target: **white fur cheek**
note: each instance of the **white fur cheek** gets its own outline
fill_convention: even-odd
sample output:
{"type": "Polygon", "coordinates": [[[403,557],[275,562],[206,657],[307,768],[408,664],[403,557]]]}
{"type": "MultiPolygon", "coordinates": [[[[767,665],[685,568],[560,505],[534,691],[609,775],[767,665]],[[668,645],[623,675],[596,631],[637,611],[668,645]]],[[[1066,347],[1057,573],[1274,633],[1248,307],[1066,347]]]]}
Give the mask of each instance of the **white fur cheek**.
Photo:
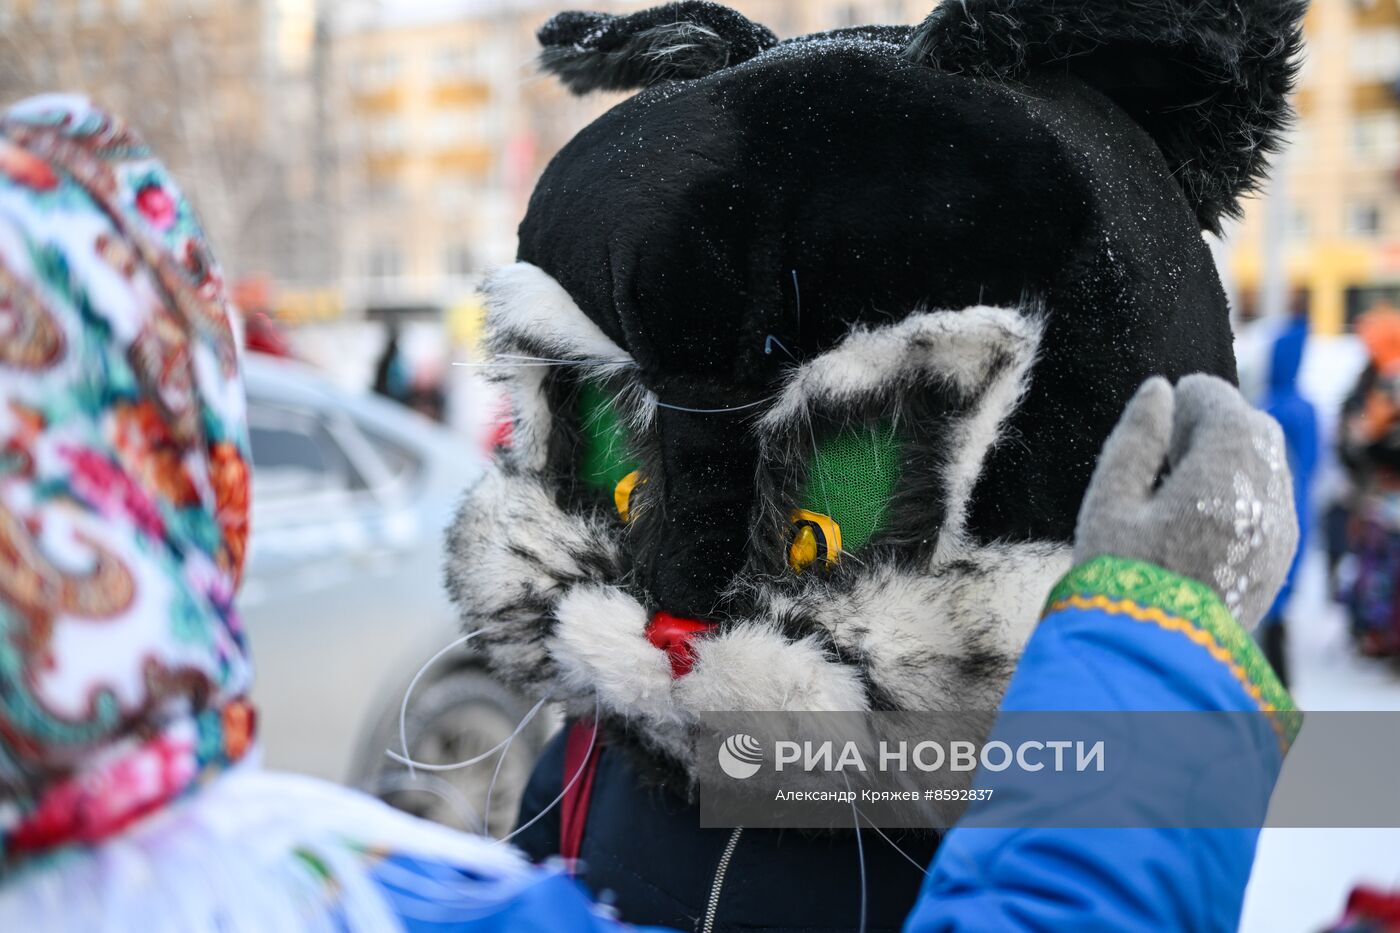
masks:
{"type": "Polygon", "coordinates": [[[957,629],[960,610],[973,612],[973,620],[981,622],[977,607],[950,607],[947,592],[958,587],[932,585],[928,578],[908,576],[888,568],[833,603],[822,618],[838,644],[860,653],[873,681],[908,709],[922,709],[928,705],[931,697],[951,693],[951,685],[940,684],[941,660],[955,658],[964,652],[957,629]]]}
{"type": "Polygon", "coordinates": [[[561,683],[573,694],[585,697],[596,689],[601,707],[629,718],[644,717],[662,723],[678,721],[681,717],[672,696],[673,679],[668,656],[646,639],[647,612],[636,600],[613,586],[585,585],[572,588],[555,607],[556,628],[548,647],[560,674],[561,683]]]}
{"type": "Polygon", "coordinates": [[[903,709],[982,709],[999,697],[1005,681],[990,674],[973,682],[958,672],[958,660],[976,652],[1005,658],[1009,671],[1037,623],[1048,591],[1072,564],[1070,548],[1057,544],[992,545],[965,551],[959,557],[977,567],[972,573],[932,566],[927,573],[914,575],[888,567],[877,570],[848,593],[830,599],[816,616],[841,646],[862,657],[872,681],[903,709]]]}
{"type": "Polygon", "coordinates": [[[750,624],[737,627],[717,637],[696,640],[696,667],[674,687],[680,704],[692,712],[719,711],[864,711],[867,707],[866,694],[857,670],[831,661],[818,644],[810,640],[791,643],[777,630],[767,626],[750,624]]]}
{"type": "Polygon", "coordinates": [[[1073,551],[1068,545],[1030,545],[1008,546],[1004,558],[1004,568],[1000,575],[1003,582],[989,601],[989,613],[1003,621],[1001,636],[1010,649],[1019,656],[1039,622],[1047,598],[1054,585],[1073,568],[1073,551]]]}

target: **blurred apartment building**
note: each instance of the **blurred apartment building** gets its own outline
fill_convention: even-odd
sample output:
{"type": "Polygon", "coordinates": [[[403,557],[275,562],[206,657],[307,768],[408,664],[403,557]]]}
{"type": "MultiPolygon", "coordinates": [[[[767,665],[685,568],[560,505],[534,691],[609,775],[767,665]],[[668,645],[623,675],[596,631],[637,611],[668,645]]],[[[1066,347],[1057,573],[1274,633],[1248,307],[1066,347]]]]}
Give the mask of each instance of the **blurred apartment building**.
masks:
{"type": "Polygon", "coordinates": [[[545,4],[520,0],[467,0],[433,5],[366,1],[341,4],[329,17],[333,77],[330,106],[337,115],[338,190],[344,213],[341,234],[344,300],[348,309],[381,311],[450,306],[470,296],[483,269],[514,259],[515,228],[542,163],[586,117],[587,104],[576,102],[532,71],[533,31],[548,14],[545,4]]]}
{"type": "MultiPolygon", "coordinates": [[[[621,13],[652,4],[635,0],[0,0],[0,100],[51,89],[85,90],[136,124],[185,182],[232,277],[266,281],[255,294],[291,318],[357,317],[370,310],[451,308],[467,302],[482,271],[513,258],[515,229],[537,177],[558,147],[617,97],[572,98],[533,68],[535,29],[557,10],[579,6],[621,13]]],[[[1307,25],[1310,51],[1299,99],[1300,121],[1266,195],[1253,200],[1222,251],[1238,304],[1248,314],[1269,306],[1308,307],[1322,333],[1337,331],[1376,301],[1400,302],[1400,0],[1315,0],[1307,25]]],[[[784,37],[859,23],[916,23],[928,14],[935,0],[731,0],[731,4],[784,37]]]]}
{"type": "Polygon", "coordinates": [[[338,258],[334,244],[321,235],[335,224],[319,165],[327,159],[320,129],[324,121],[313,92],[313,0],[0,0],[0,100],[12,101],[39,91],[84,92],[134,124],[175,172],[193,200],[230,275],[263,275],[304,296],[316,296],[336,277],[338,258]]]}
{"type": "Polygon", "coordinates": [[[1268,312],[1310,313],[1316,332],[1341,333],[1363,312],[1382,302],[1400,308],[1400,0],[1314,0],[1306,25],[1308,52],[1297,101],[1300,120],[1264,194],[1250,202],[1246,217],[1232,235],[1227,267],[1233,274],[1237,300],[1246,317],[1268,312]]]}
{"type": "MultiPolygon", "coordinates": [[[[579,7],[624,12],[653,4],[634,0],[29,0],[0,0],[0,100],[52,89],[84,91],[132,121],[184,181],[232,278],[252,281],[245,298],[300,320],[445,308],[468,304],[481,272],[514,256],[515,230],[534,184],[549,159],[576,131],[620,97],[574,98],[534,69],[535,31],[554,11],[579,7]]],[[[738,0],[732,4],[785,37],[864,22],[916,22],[928,13],[932,0],[738,0]]]]}
{"type": "MultiPolygon", "coordinates": [[[[646,2],[533,0],[461,0],[430,5],[389,0],[359,0],[341,5],[331,18],[336,101],[332,108],[340,115],[341,191],[344,206],[343,249],[346,306],[373,310],[456,304],[469,296],[484,268],[511,261],[515,251],[515,228],[526,207],[530,190],[550,157],[582,126],[620,98],[607,96],[576,100],[534,69],[535,31],[554,11],[579,7],[621,12],[653,5],[646,2]]],[[[855,3],[824,0],[739,0],[731,5],[787,36],[853,23],[915,21],[927,13],[927,0],[867,0],[855,3]]]]}

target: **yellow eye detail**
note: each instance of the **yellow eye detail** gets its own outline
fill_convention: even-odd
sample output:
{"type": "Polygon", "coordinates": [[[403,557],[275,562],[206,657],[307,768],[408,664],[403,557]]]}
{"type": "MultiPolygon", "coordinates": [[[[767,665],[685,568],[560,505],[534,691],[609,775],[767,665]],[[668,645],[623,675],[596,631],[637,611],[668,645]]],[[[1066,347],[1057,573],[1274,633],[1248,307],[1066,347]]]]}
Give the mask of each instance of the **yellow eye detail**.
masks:
{"type": "Polygon", "coordinates": [[[794,571],[800,573],[819,561],[828,569],[836,564],[842,549],[840,525],[829,516],[805,510],[797,510],[792,513],[790,520],[794,527],[794,536],[788,552],[788,563],[794,571]]]}
{"type": "Polygon", "coordinates": [[[641,481],[640,471],[633,471],[621,479],[617,484],[614,490],[614,502],[619,515],[624,523],[631,521],[630,499],[635,488],[641,481]]]}

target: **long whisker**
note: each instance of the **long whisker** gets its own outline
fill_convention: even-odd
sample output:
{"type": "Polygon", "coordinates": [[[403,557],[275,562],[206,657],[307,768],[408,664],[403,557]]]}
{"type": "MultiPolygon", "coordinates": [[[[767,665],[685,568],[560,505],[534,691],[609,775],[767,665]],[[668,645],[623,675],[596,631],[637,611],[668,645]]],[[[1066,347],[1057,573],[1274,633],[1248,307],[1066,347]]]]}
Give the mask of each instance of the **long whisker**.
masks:
{"type": "Polygon", "coordinates": [[[797,270],[793,269],[791,274],[795,293],[796,307],[796,315],[799,334],[801,330],[802,306],[802,301],[801,290],[797,270]]]}
{"type": "Polygon", "coordinates": [[[580,779],[586,770],[598,737],[599,729],[598,719],[600,711],[600,699],[595,690],[595,710],[593,720],[593,728],[589,744],[578,769],[556,798],[531,819],[500,840],[504,844],[533,825],[540,820],[561,803],[566,796],[580,779]]]}
{"type": "Polygon", "coordinates": [[[452,366],[462,368],[480,368],[503,367],[519,368],[542,367],[600,367],[633,365],[634,361],[629,359],[597,359],[581,360],[538,357],[516,354],[501,353],[494,355],[494,359],[480,362],[470,361],[453,361],[452,366]]]}
{"type": "Polygon", "coordinates": [[[748,410],[767,404],[771,401],[766,399],[752,403],[728,408],[708,409],[691,408],[669,404],[658,401],[654,403],[657,407],[681,412],[697,414],[715,414],[730,413],[748,410]]]}
{"type": "Polygon", "coordinates": [[[775,345],[784,351],[790,359],[796,363],[801,364],[801,360],[775,335],[770,334],[766,337],[764,351],[766,355],[771,355],[773,346],[775,345]]]}
{"type": "Polygon", "coordinates": [[[502,361],[482,362],[454,362],[450,365],[455,368],[470,368],[479,369],[502,368],[552,368],[572,365],[577,366],[590,365],[581,362],[573,363],[562,362],[558,363],[548,362],[535,363],[502,361]]]}
{"type": "Polygon", "coordinates": [[[925,876],[929,874],[926,868],[915,859],[909,855],[861,811],[857,808],[856,812],[866,823],[872,829],[883,839],[899,854],[925,876]]]}
{"type": "Polygon", "coordinates": [[[406,715],[411,696],[418,683],[434,663],[452,651],[461,647],[481,633],[481,628],[455,640],[430,658],[418,671],[408,685],[402,701],[399,717],[399,735],[403,755],[400,759],[391,751],[387,751],[391,758],[395,758],[408,766],[410,778],[415,776],[415,764],[409,756],[406,727],[406,715]]]}
{"type": "Polygon", "coordinates": [[[630,365],[633,361],[629,359],[604,359],[578,360],[537,357],[519,354],[499,353],[494,356],[499,360],[510,360],[526,362],[549,363],[572,365],[630,365]]]}
{"type": "Polygon", "coordinates": [[[481,823],[479,815],[468,799],[445,779],[423,774],[410,775],[405,772],[382,773],[359,788],[382,798],[387,793],[423,792],[433,795],[449,805],[463,830],[469,830],[471,826],[481,823]]]}
{"type": "MultiPolygon", "coordinates": [[[[506,740],[505,746],[497,760],[487,791],[483,807],[481,823],[483,836],[490,836],[490,823],[492,800],[499,776],[502,768],[509,755],[511,745],[519,729],[506,740]]],[[[528,723],[529,719],[533,717],[535,711],[531,711],[522,724],[528,723]]]]}
{"type": "Polygon", "coordinates": [[[611,412],[616,412],[618,402],[626,390],[615,395],[608,406],[598,406],[583,419],[581,423],[582,427],[589,429],[596,427],[602,420],[606,416],[611,412]]]}
{"type": "Polygon", "coordinates": [[[843,548],[839,552],[841,559],[849,559],[858,565],[858,566],[865,567],[866,563],[847,550],[843,548]]]}
{"type": "Polygon", "coordinates": [[[827,514],[831,515],[830,486],[824,475],[821,462],[815,431],[809,411],[806,418],[809,434],[813,448],[813,463],[822,486],[825,510],[827,514]]]}
{"type": "MultiPolygon", "coordinates": [[[[860,824],[860,814],[854,802],[854,795],[851,793],[851,806],[853,818],[853,827],[855,832],[860,870],[860,918],[859,927],[860,933],[865,933],[867,926],[867,905],[868,887],[867,882],[865,856],[860,824]]],[[[849,778],[843,771],[842,775],[848,794],[850,793],[850,785],[849,778]]]]}
{"type": "Polygon", "coordinates": [[[432,764],[414,761],[410,758],[390,750],[385,750],[388,757],[409,767],[431,772],[444,772],[463,769],[479,763],[491,757],[505,748],[525,729],[536,714],[550,700],[547,695],[537,703],[509,736],[490,750],[465,761],[449,764],[432,764]]]}

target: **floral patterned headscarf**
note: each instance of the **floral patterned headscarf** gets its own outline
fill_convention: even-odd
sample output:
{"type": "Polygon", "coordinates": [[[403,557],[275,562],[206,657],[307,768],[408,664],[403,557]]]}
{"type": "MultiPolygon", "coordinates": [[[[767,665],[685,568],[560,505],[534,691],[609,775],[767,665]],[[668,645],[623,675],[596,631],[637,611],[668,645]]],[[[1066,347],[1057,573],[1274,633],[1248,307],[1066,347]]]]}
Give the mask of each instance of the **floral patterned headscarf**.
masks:
{"type": "Polygon", "coordinates": [[[27,853],[68,843],[97,841],[191,788],[196,781],[241,757],[251,741],[250,668],[234,602],[248,534],[248,451],[236,344],[222,283],[190,208],[163,167],[132,131],[79,97],[49,96],[29,99],[0,116],[0,869],[27,853]]]}

